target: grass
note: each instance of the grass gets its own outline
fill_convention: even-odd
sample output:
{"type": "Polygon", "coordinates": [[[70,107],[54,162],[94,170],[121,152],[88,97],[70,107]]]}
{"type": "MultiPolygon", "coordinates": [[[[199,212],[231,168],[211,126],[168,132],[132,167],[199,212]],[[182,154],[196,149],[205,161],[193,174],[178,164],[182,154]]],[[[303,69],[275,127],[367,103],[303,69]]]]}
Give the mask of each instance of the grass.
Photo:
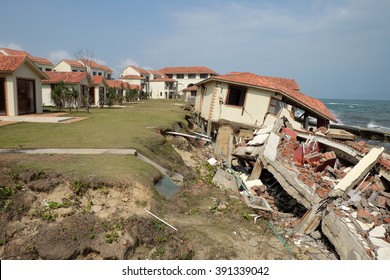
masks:
{"type": "Polygon", "coordinates": [[[145,143],[145,139],[152,139],[161,136],[156,128],[171,128],[174,123],[180,121],[184,123],[185,110],[175,104],[179,101],[162,101],[150,100],[143,103],[133,105],[125,108],[101,108],[92,109],[90,114],[83,112],[74,112],[64,116],[80,116],[89,118],[82,121],[67,124],[35,123],[19,123],[0,127],[0,148],[133,148],[144,149],[145,143]]]}
{"type": "MultiPolygon", "coordinates": [[[[53,171],[58,174],[62,174],[70,178],[75,178],[72,182],[72,190],[81,197],[86,190],[83,184],[92,180],[107,182],[118,183],[138,182],[142,184],[149,185],[153,184],[153,179],[159,177],[159,171],[152,166],[140,160],[136,157],[131,155],[111,155],[107,154],[97,155],[29,155],[17,154],[12,156],[17,163],[12,163],[15,170],[30,169],[39,171],[45,173],[49,173],[53,171]]],[[[9,155],[3,153],[0,157],[0,161],[5,161],[9,155]]]]}
{"type": "MultiPolygon", "coordinates": [[[[0,126],[0,149],[62,148],[134,148],[151,159],[169,168],[173,167],[171,158],[174,151],[171,145],[166,145],[164,138],[158,130],[172,128],[173,124],[179,122],[185,125],[185,104],[175,100],[149,100],[123,108],[98,108],[90,110],[90,114],[83,111],[73,112],[65,116],[88,117],[87,119],[77,122],[67,124],[35,123],[21,123],[5,126],[0,126]]],[[[21,168],[31,168],[44,171],[53,170],[63,174],[75,175],[90,178],[97,177],[109,180],[117,178],[127,181],[135,180],[142,183],[149,183],[160,174],[152,167],[134,156],[108,155],[67,155],[35,156],[23,155],[17,165],[21,168]]],[[[0,155],[0,159],[8,156],[0,155]]]]}

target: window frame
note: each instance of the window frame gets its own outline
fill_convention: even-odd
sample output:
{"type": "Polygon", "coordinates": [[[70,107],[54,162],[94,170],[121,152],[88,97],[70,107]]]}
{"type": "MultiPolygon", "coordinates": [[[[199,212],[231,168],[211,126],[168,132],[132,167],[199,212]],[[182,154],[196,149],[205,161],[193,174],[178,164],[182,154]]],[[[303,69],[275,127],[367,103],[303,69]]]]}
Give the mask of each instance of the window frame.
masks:
{"type": "Polygon", "coordinates": [[[246,87],[234,85],[229,85],[228,90],[227,97],[226,95],[225,105],[242,108],[243,107],[245,107],[245,103],[248,90],[248,88],[246,87]],[[238,94],[242,94],[245,96],[241,97],[233,97],[233,95],[237,95],[238,94]]]}
{"type": "Polygon", "coordinates": [[[270,97],[270,100],[267,112],[271,114],[276,115],[280,112],[281,109],[285,107],[284,104],[283,100],[272,97],[270,97]],[[279,109],[279,110],[276,109],[280,108],[279,109]],[[273,104],[274,103],[276,104],[273,104]]]}

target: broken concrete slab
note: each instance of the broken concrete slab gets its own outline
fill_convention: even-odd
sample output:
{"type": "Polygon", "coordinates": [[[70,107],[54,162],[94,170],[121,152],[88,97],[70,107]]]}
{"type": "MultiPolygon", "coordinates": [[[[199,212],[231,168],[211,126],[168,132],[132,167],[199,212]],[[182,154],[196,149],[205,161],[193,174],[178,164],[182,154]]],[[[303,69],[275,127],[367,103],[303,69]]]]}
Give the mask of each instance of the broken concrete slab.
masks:
{"type": "Polygon", "coordinates": [[[335,186],[333,192],[332,190],[332,195],[339,196],[343,195],[346,191],[355,186],[373,167],[377,162],[380,156],[383,153],[384,149],[383,147],[381,148],[375,148],[371,149],[369,153],[354,166],[350,172],[348,172],[346,176],[335,186]]]}
{"type": "Polygon", "coordinates": [[[371,237],[384,238],[385,236],[386,230],[384,226],[385,225],[382,225],[375,227],[369,232],[369,236],[371,237]]]}
{"type": "MultiPolygon", "coordinates": [[[[321,229],[324,234],[334,246],[337,252],[342,260],[368,260],[373,259],[366,253],[365,243],[364,241],[357,232],[352,223],[348,226],[346,218],[341,217],[337,216],[331,207],[327,207],[327,211],[326,215],[322,218],[322,225],[321,229]]],[[[368,244],[366,246],[368,249],[368,244]]]]}
{"type": "Polygon", "coordinates": [[[322,211],[318,211],[320,206],[321,205],[316,205],[308,210],[300,220],[300,221],[294,229],[294,232],[300,234],[309,234],[315,231],[318,227],[319,226],[322,219],[322,211]]]}
{"type": "Polygon", "coordinates": [[[263,123],[263,126],[270,126],[272,127],[278,119],[275,115],[269,114],[268,114],[265,119],[263,123]]]}
{"type": "Polygon", "coordinates": [[[247,181],[244,181],[245,184],[248,189],[249,189],[255,186],[262,186],[263,184],[261,180],[259,179],[250,180],[249,177],[247,181]]]}
{"type": "Polygon", "coordinates": [[[278,146],[280,141],[280,137],[276,134],[272,132],[271,132],[265,145],[264,153],[264,157],[268,158],[269,160],[273,161],[276,159],[277,151],[278,146]]]}
{"type": "Polygon", "coordinates": [[[273,127],[273,125],[270,125],[255,131],[254,134],[255,135],[262,135],[267,134],[267,135],[272,131],[273,127]]]}
{"type": "Polygon", "coordinates": [[[250,140],[247,144],[251,146],[261,145],[264,144],[269,135],[270,134],[260,134],[256,136],[252,139],[254,140],[250,140]]]}
{"type": "Polygon", "coordinates": [[[272,212],[273,210],[268,203],[267,200],[261,197],[255,196],[248,196],[244,194],[244,196],[243,194],[244,200],[248,206],[254,209],[263,210],[265,211],[272,212]]]}
{"type": "Polygon", "coordinates": [[[279,111],[278,116],[279,119],[285,117],[288,121],[293,129],[296,130],[302,130],[302,127],[300,123],[296,121],[295,120],[292,116],[290,111],[288,109],[284,108],[283,108],[279,111]]]}
{"type": "Polygon", "coordinates": [[[298,174],[288,169],[283,165],[277,161],[273,161],[269,160],[265,157],[262,157],[262,161],[265,167],[275,178],[282,187],[288,194],[294,198],[301,204],[308,209],[317,204],[323,199],[315,193],[315,189],[311,188],[305,184],[301,183],[298,179],[298,174]]]}
{"type": "Polygon", "coordinates": [[[227,189],[234,191],[236,191],[239,189],[240,185],[240,183],[238,183],[234,175],[225,171],[221,169],[218,169],[213,178],[212,182],[227,189]]]}
{"type": "Polygon", "coordinates": [[[390,248],[380,248],[376,251],[377,255],[377,260],[390,260],[390,248]]]}
{"type": "Polygon", "coordinates": [[[260,178],[263,168],[263,163],[262,165],[261,157],[259,156],[256,161],[251,173],[250,177],[247,179],[251,180],[254,180],[260,178]]]}
{"type": "Polygon", "coordinates": [[[229,140],[229,139],[232,133],[233,135],[233,130],[230,126],[224,125],[218,129],[218,134],[216,140],[216,145],[219,149],[224,158],[228,158],[229,140]]]}
{"type": "Polygon", "coordinates": [[[333,139],[344,140],[351,140],[351,141],[355,140],[356,136],[353,134],[346,131],[342,129],[340,129],[330,128],[327,132],[327,136],[333,139]]]}

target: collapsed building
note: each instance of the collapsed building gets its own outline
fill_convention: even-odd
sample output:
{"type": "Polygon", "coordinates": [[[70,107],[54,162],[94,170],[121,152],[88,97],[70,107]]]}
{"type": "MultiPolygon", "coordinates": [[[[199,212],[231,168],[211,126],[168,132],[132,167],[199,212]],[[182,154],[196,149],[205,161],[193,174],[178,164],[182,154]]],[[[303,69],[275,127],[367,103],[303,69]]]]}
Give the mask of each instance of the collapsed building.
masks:
{"type": "Polygon", "coordinates": [[[248,205],[258,213],[275,211],[272,198],[273,184],[267,186],[259,179],[265,170],[273,176],[278,185],[304,209],[304,215],[291,220],[286,226],[293,228],[294,234],[305,235],[320,229],[334,247],[341,259],[390,259],[390,156],[384,152],[384,148],[370,147],[363,141],[355,142],[353,135],[342,130],[329,129],[329,121],[336,121],[322,102],[300,93],[294,80],[258,76],[250,73],[234,73],[223,76],[215,76],[198,84],[194,115],[196,122],[210,135],[214,137],[227,166],[235,173],[236,185],[241,192],[248,205]],[[316,118],[316,127],[309,128],[308,117],[316,118]],[[294,112],[297,108],[304,111],[302,118],[296,117],[294,112]]]}

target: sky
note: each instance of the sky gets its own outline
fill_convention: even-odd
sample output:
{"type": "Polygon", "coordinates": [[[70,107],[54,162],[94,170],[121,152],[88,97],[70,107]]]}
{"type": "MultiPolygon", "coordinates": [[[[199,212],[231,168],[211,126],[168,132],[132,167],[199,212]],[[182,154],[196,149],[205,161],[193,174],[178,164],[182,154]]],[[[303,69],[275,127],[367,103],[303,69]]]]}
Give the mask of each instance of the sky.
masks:
{"type": "Polygon", "coordinates": [[[1,4],[0,31],[0,46],[25,50],[34,56],[49,58],[54,64],[63,59],[75,59],[76,51],[88,50],[93,52],[95,60],[112,68],[116,77],[129,65],[158,70],[164,67],[177,66],[206,66],[222,75],[232,71],[250,72],[260,75],[290,78],[298,82],[301,92],[317,98],[333,98],[390,100],[390,1],[386,0],[286,0],[252,1],[248,0],[234,1],[212,0],[186,1],[152,1],[113,0],[109,1],[63,0],[6,1],[1,4]]]}

